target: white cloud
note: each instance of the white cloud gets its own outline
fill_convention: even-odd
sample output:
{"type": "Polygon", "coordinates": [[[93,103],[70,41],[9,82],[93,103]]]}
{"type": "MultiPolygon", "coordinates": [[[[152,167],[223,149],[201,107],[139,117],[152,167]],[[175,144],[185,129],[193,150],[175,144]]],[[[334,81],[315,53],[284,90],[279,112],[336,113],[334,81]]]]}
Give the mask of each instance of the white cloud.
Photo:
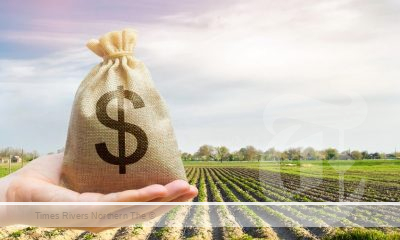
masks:
{"type": "MultiPolygon", "coordinates": [[[[400,32],[395,20],[399,21],[399,6],[387,1],[382,2],[341,0],[331,1],[272,1],[247,1],[216,8],[201,12],[181,11],[174,15],[164,16],[157,21],[134,25],[128,21],[87,21],[80,27],[80,21],[59,22],[63,25],[75,26],[80,33],[56,34],[49,32],[31,33],[24,36],[36,42],[63,44],[70,46],[85,45],[84,39],[98,33],[128,27],[136,27],[139,33],[136,54],[150,69],[157,85],[169,104],[181,147],[185,150],[193,150],[203,143],[225,144],[233,148],[249,144],[265,149],[272,136],[263,126],[263,112],[268,103],[277,96],[288,94],[296,94],[323,101],[330,98],[339,101],[344,98],[343,92],[352,91],[364,97],[370,106],[367,121],[357,129],[359,137],[350,136],[348,146],[369,147],[373,150],[388,150],[394,147],[394,137],[399,130],[388,131],[384,129],[394,129],[394,121],[387,125],[376,113],[382,114],[381,109],[387,109],[393,119],[399,120],[400,114],[395,113],[398,106],[391,104],[399,86],[400,72],[396,63],[400,55],[400,49],[396,47],[400,39],[400,32]],[[363,137],[362,132],[374,133],[380,140],[363,137]],[[380,97],[379,103],[374,100],[376,96],[380,97]]],[[[66,101],[71,101],[73,91],[89,70],[99,59],[85,49],[75,49],[36,59],[26,60],[0,60],[0,100],[5,102],[5,91],[19,96],[22,105],[34,104],[35,100],[50,102],[60,98],[66,100],[55,107],[68,111],[66,101]],[[25,98],[31,86],[25,82],[41,86],[34,89],[32,98],[25,98]],[[19,86],[14,82],[24,83],[19,86]]],[[[16,40],[24,33],[14,33],[7,36],[16,40]]],[[[46,25],[46,19],[41,19],[35,24],[46,25]]],[[[289,103],[281,108],[290,108],[289,103]]],[[[303,106],[306,111],[311,106],[303,106]]]]}

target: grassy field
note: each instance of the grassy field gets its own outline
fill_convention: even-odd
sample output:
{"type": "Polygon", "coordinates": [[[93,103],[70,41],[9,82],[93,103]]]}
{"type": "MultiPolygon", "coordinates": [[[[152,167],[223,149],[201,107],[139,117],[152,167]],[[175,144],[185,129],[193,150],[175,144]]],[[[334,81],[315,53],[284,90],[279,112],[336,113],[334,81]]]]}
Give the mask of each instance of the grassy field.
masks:
{"type": "MultiPolygon", "coordinates": [[[[228,167],[251,168],[261,169],[269,171],[297,175],[312,177],[338,179],[341,173],[346,180],[359,180],[363,179],[371,181],[385,182],[389,184],[400,184],[400,179],[399,175],[400,171],[400,160],[329,160],[313,160],[311,161],[295,161],[273,162],[206,162],[198,162],[192,161],[183,163],[187,167],[228,167]]],[[[9,172],[9,165],[6,163],[0,163],[0,177],[7,175],[9,172]]],[[[11,163],[11,172],[15,171],[21,167],[21,163],[11,163]]]]}
{"type": "MultiPolygon", "coordinates": [[[[284,202],[305,201],[320,202],[327,201],[331,202],[338,201],[340,197],[339,190],[344,189],[343,197],[348,201],[400,201],[400,160],[366,160],[352,161],[336,160],[334,161],[260,162],[185,162],[185,168],[190,183],[199,189],[199,195],[192,201],[201,202],[284,202]],[[362,178],[365,182],[365,188],[362,196],[355,196],[351,194],[362,178]],[[339,179],[343,179],[343,185],[339,185],[339,179]]],[[[354,227],[338,228],[326,226],[326,219],[335,219],[349,225],[355,225],[353,221],[340,219],[341,214],[351,214],[352,219],[363,219],[364,223],[383,225],[393,222],[400,223],[400,218],[398,212],[382,212],[382,219],[369,218],[372,208],[367,208],[360,212],[353,213],[343,208],[333,210],[327,209],[312,213],[300,208],[295,208],[286,206],[274,208],[260,206],[255,209],[244,206],[237,208],[223,205],[217,208],[185,206],[179,206],[167,214],[151,221],[151,226],[155,226],[160,223],[177,226],[185,220],[190,222],[195,226],[200,223],[211,226],[213,222],[225,225],[218,228],[204,227],[143,227],[139,225],[110,230],[97,234],[82,231],[49,229],[28,227],[14,227],[0,228],[0,239],[313,239],[400,239],[400,230],[396,228],[385,227],[373,228],[354,227]],[[293,226],[299,218],[308,220],[322,227],[293,226]],[[271,227],[271,222],[277,222],[287,227],[271,227]],[[246,227],[243,223],[254,223],[256,227],[246,227]],[[243,218],[234,218],[239,214],[243,218]],[[322,220],[314,216],[323,216],[322,220]]]]}
{"type": "Polygon", "coordinates": [[[341,173],[346,180],[359,180],[363,179],[371,181],[375,181],[391,183],[400,183],[400,179],[399,175],[400,171],[400,160],[320,160],[311,160],[309,161],[294,161],[272,162],[189,162],[184,162],[185,166],[192,167],[196,166],[199,167],[230,167],[253,168],[282,173],[312,177],[338,179],[341,173]]]}
{"type": "MultiPolygon", "coordinates": [[[[0,163],[0,177],[1,177],[5,176],[9,174],[9,164],[7,163],[0,163]]],[[[19,169],[20,167],[21,169],[22,164],[20,163],[12,163],[11,166],[11,172],[13,172],[19,169]]]]}

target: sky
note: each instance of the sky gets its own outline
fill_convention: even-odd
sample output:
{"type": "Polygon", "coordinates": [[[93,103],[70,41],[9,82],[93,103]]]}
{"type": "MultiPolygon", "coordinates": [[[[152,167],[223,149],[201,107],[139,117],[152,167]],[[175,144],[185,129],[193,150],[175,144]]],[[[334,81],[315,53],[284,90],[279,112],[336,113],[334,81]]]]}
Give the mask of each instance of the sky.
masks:
{"type": "Polygon", "coordinates": [[[167,102],[180,149],[184,151],[194,152],[201,144],[223,145],[234,151],[249,144],[263,150],[273,147],[280,149],[311,146],[318,149],[335,147],[341,150],[353,149],[392,152],[400,147],[400,93],[400,68],[399,64],[400,52],[400,2],[396,0],[336,0],[276,1],[272,0],[238,1],[177,1],[148,0],[144,1],[62,1],[46,0],[30,1],[0,1],[0,147],[13,146],[46,153],[62,148],[65,143],[70,113],[75,93],[80,83],[93,66],[102,61],[85,47],[87,40],[100,37],[104,33],[129,27],[136,29],[138,37],[134,55],[146,64],[158,89],[167,102]]]}

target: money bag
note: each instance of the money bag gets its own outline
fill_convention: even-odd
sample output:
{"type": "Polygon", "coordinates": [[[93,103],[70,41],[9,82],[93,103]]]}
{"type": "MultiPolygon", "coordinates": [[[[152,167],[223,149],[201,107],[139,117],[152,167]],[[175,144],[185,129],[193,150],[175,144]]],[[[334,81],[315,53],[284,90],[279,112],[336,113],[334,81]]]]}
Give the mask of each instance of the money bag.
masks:
{"type": "Polygon", "coordinates": [[[61,173],[61,185],[78,192],[90,192],[107,193],[140,188],[153,184],[166,184],[174,180],[180,179],[187,180],[166,104],[155,87],[148,70],[144,64],[133,56],[133,51],[136,41],[136,33],[130,29],[124,30],[107,33],[98,40],[90,40],[87,44],[88,48],[103,59],[101,63],[94,67],[81,83],[76,93],[71,114],[61,173]]]}

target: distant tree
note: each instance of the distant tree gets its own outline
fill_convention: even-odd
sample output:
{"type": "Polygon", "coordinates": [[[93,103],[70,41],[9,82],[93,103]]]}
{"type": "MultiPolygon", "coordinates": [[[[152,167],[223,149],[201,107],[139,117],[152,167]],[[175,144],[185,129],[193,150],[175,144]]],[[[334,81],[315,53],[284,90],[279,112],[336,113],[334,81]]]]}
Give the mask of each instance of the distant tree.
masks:
{"type": "Polygon", "coordinates": [[[9,147],[4,148],[0,149],[0,156],[7,157],[9,157],[11,154],[11,148],[9,147]]]}
{"type": "Polygon", "coordinates": [[[246,161],[247,159],[247,155],[246,150],[247,152],[246,148],[241,148],[237,153],[238,159],[241,161],[246,161]]]}
{"type": "Polygon", "coordinates": [[[210,145],[202,145],[195,154],[195,157],[198,159],[207,161],[211,160],[215,160],[215,157],[216,151],[214,147],[210,145]]]}
{"type": "Polygon", "coordinates": [[[276,161],[280,160],[280,157],[281,153],[274,148],[269,148],[264,154],[264,155],[267,161],[268,160],[276,161]]]}
{"type": "Polygon", "coordinates": [[[32,152],[32,158],[33,156],[32,160],[37,158],[41,155],[35,150],[33,151],[32,152]]]}
{"type": "Polygon", "coordinates": [[[26,163],[26,161],[31,161],[39,157],[39,153],[36,151],[32,151],[34,152],[30,152],[24,153],[23,159],[26,163]]]}
{"type": "Polygon", "coordinates": [[[369,155],[368,151],[363,151],[361,152],[362,156],[362,159],[369,159],[369,155]]]}
{"type": "Polygon", "coordinates": [[[240,151],[236,151],[230,154],[229,160],[232,161],[242,161],[244,160],[244,156],[242,152],[243,151],[238,150],[240,151]]]}
{"type": "Polygon", "coordinates": [[[347,160],[352,159],[350,150],[346,151],[344,151],[340,153],[338,159],[343,160],[347,160]]]}
{"type": "Polygon", "coordinates": [[[332,148],[327,148],[329,149],[325,149],[325,159],[328,160],[338,159],[339,155],[338,151],[336,150],[338,149],[332,148]]]}
{"type": "Polygon", "coordinates": [[[246,148],[241,148],[239,151],[242,156],[244,161],[249,161],[258,160],[258,158],[260,155],[260,151],[258,151],[255,147],[251,146],[247,146],[246,148]]]}
{"type": "Polygon", "coordinates": [[[289,158],[287,152],[288,151],[283,151],[280,155],[280,160],[282,161],[290,159],[289,158]]]}
{"type": "Polygon", "coordinates": [[[325,151],[323,150],[319,150],[321,151],[316,151],[316,159],[319,160],[325,159],[325,151]]]}
{"type": "Polygon", "coordinates": [[[314,160],[318,159],[317,152],[313,149],[315,148],[309,147],[305,148],[301,153],[302,157],[302,159],[309,160],[314,160]]]}
{"type": "Polygon", "coordinates": [[[39,153],[35,150],[31,152],[25,150],[21,148],[5,147],[7,148],[0,148],[0,159],[5,158],[15,157],[17,156],[21,158],[23,162],[25,162],[30,161],[39,157],[39,153]]]}
{"type": "MultiPolygon", "coordinates": [[[[183,161],[197,160],[208,161],[212,160],[221,162],[226,161],[254,161],[271,160],[275,161],[294,160],[317,160],[322,159],[326,160],[343,159],[352,159],[356,160],[365,159],[400,159],[400,152],[388,153],[380,152],[368,153],[368,151],[363,151],[361,152],[357,150],[350,151],[350,150],[339,153],[337,149],[333,148],[329,148],[322,150],[316,150],[312,147],[308,147],[304,149],[300,148],[289,148],[282,152],[278,151],[273,147],[264,152],[257,149],[253,146],[249,146],[241,148],[237,151],[230,152],[230,150],[225,146],[214,147],[210,145],[203,145],[193,154],[186,152],[181,153],[181,157],[183,161]]],[[[5,148],[0,148],[0,157],[20,156],[25,161],[29,161],[38,157],[39,155],[37,151],[29,152],[22,151],[22,148],[15,148],[7,147],[5,148]]]]}
{"type": "Polygon", "coordinates": [[[289,149],[285,151],[285,153],[287,157],[288,160],[301,160],[301,148],[289,148],[289,149]]]}
{"type": "Polygon", "coordinates": [[[380,153],[376,152],[374,153],[369,154],[369,159],[382,159],[379,157],[381,157],[380,153]]]}
{"type": "Polygon", "coordinates": [[[224,146],[221,146],[216,148],[216,160],[220,161],[222,164],[222,161],[227,161],[229,159],[230,153],[228,148],[224,146]]]}
{"type": "Polygon", "coordinates": [[[362,153],[359,151],[355,150],[351,152],[351,158],[355,160],[361,160],[363,157],[362,153]]]}
{"type": "Polygon", "coordinates": [[[259,162],[263,160],[265,160],[265,156],[263,152],[259,150],[257,150],[257,154],[255,159],[259,162]]]}
{"type": "Polygon", "coordinates": [[[184,151],[181,155],[181,159],[184,161],[189,161],[193,160],[193,158],[192,154],[185,152],[184,151]]]}
{"type": "MultiPolygon", "coordinates": [[[[23,154],[23,150],[24,149],[20,148],[7,147],[5,148],[0,149],[0,156],[6,157],[15,156],[19,156],[23,157],[21,155],[23,154]]],[[[24,152],[24,154],[28,154],[28,152],[24,152]]]]}

